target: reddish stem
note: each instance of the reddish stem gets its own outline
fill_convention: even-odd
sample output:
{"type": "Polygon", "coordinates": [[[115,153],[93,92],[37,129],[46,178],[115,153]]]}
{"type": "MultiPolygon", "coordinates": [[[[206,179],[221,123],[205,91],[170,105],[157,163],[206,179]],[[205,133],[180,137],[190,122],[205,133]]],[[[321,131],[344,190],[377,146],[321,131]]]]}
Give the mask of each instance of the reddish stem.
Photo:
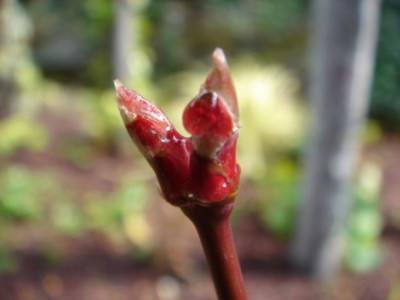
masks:
{"type": "Polygon", "coordinates": [[[229,216],[233,208],[233,203],[219,205],[213,205],[206,207],[196,205],[191,207],[186,207],[182,208],[183,212],[188,216],[195,226],[200,237],[201,242],[210,268],[216,291],[220,300],[247,300],[243,278],[234,243],[231,229],[229,216]]]}

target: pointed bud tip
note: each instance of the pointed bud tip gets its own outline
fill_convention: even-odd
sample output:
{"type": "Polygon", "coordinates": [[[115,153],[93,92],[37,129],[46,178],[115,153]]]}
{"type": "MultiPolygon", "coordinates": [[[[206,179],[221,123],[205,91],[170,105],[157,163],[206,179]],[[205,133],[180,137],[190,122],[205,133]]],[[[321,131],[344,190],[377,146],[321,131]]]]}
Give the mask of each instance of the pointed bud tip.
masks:
{"type": "Polygon", "coordinates": [[[113,81],[116,92],[116,98],[121,116],[123,120],[126,125],[134,121],[135,120],[137,115],[134,104],[133,99],[127,92],[126,88],[125,87],[121,81],[117,79],[113,80],[113,81]],[[120,90],[122,89],[120,88],[125,88],[125,89],[120,90]]]}
{"type": "Polygon", "coordinates": [[[119,88],[124,86],[120,80],[119,79],[116,79],[113,81],[115,89],[117,92],[119,88]]]}
{"type": "Polygon", "coordinates": [[[220,48],[216,48],[213,53],[213,68],[209,74],[203,86],[206,90],[216,92],[226,104],[229,108],[233,117],[237,128],[240,121],[238,121],[239,115],[238,107],[235,89],[230,74],[229,67],[224,51],[220,48]]]}
{"type": "Polygon", "coordinates": [[[226,64],[227,62],[226,57],[223,50],[220,48],[216,48],[213,53],[213,56],[214,64],[226,64]]]}

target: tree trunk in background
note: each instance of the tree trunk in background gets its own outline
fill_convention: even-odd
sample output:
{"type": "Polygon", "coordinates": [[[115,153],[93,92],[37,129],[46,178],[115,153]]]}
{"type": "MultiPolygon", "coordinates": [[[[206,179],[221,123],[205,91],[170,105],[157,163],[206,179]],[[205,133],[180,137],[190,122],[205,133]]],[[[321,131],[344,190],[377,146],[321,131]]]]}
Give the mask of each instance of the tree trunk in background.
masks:
{"type": "Polygon", "coordinates": [[[342,238],[341,234],[349,205],[349,191],[353,169],[357,154],[360,129],[365,117],[371,85],[379,16],[379,0],[313,0],[313,26],[311,36],[311,66],[309,95],[311,114],[309,144],[305,156],[303,193],[300,204],[297,224],[292,251],[293,263],[300,269],[307,272],[320,279],[328,279],[335,274],[341,258],[342,238]]]}
{"type": "Polygon", "coordinates": [[[129,55],[134,47],[133,43],[134,39],[133,34],[134,34],[132,18],[134,17],[131,6],[128,0],[114,0],[114,21],[113,44],[113,76],[123,82],[128,78],[129,55]]]}

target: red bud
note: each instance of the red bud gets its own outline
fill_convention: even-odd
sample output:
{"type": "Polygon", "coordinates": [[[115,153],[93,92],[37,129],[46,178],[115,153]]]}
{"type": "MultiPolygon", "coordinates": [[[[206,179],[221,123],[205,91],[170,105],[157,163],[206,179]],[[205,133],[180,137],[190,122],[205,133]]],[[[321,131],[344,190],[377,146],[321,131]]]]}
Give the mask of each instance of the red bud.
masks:
{"type": "Polygon", "coordinates": [[[183,115],[183,122],[185,127],[192,136],[192,140],[196,151],[201,155],[205,157],[212,157],[230,135],[235,129],[232,116],[226,105],[215,92],[205,92],[190,102],[190,103],[186,108],[183,115]]]}
{"type": "Polygon", "coordinates": [[[225,56],[220,48],[214,51],[214,67],[203,86],[198,96],[189,103],[183,114],[183,121],[186,128],[192,135],[191,140],[180,135],[172,124],[161,110],[135,92],[124,87],[119,81],[115,81],[118,105],[128,131],[131,137],[155,171],[165,198],[174,205],[183,206],[200,205],[204,206],[216,203],[229,202],[233,201],[239,182],[240,171],[236,161],[235,154],[238,124],[238,111],[236,97],[225,56]]]}
{"type": "Polygon", "coordinates": [[[195,151],[200,155],[209,158],[213,158],[218,150],[225,142],[238,128],[238,108],[236,95],[231,78],[228,65],[224,54],[222,50],[218,48],[214,51],[213,56],[214,66],[202,87],[198,96],[191,101],[186,108],[183,115],[183,122],[185,127],[192,136],[192,140],[195,151]]]}
{"type": "Polygon", "coordinates": [[[115,81],[115,85],[117,92],[117,99],[119,108],[129,134],[134,142],[153,168],[158,178],[161,188],[166,199],[174,205],[179,205],[183,194],[189,177],[189,161],[192,148],[189,139],[185,138],[178,133],[175,128],[162,111],[156,106],[142,97],[134,91],[132,91],[123,86],[119,81],[115,81]]]}

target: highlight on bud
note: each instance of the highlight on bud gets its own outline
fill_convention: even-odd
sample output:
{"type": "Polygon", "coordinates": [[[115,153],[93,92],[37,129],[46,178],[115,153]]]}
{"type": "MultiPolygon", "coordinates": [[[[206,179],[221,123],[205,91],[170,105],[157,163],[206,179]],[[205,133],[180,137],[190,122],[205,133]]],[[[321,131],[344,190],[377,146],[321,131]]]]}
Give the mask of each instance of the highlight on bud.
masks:
{"type": "Polygon", "coordinates": [[[174,205],[183,206],[196,204],[207,205],[233,200],[236,193],[239,181],[240,170],[236,162],[235,154],[239,117],[236,95],[225,56],[221,49],[215,49],[213,56],[214,66],[201,88],[199,93],[188,105],[183,114],[183,122],[185,127],[192,136],[188,139],[179,134],[173,125],[159,108],[134,91],[128,89],[118,80],[114,81],[119,109],[129,134],[156,173],[163,194],[167,201],[174,205]]]}

